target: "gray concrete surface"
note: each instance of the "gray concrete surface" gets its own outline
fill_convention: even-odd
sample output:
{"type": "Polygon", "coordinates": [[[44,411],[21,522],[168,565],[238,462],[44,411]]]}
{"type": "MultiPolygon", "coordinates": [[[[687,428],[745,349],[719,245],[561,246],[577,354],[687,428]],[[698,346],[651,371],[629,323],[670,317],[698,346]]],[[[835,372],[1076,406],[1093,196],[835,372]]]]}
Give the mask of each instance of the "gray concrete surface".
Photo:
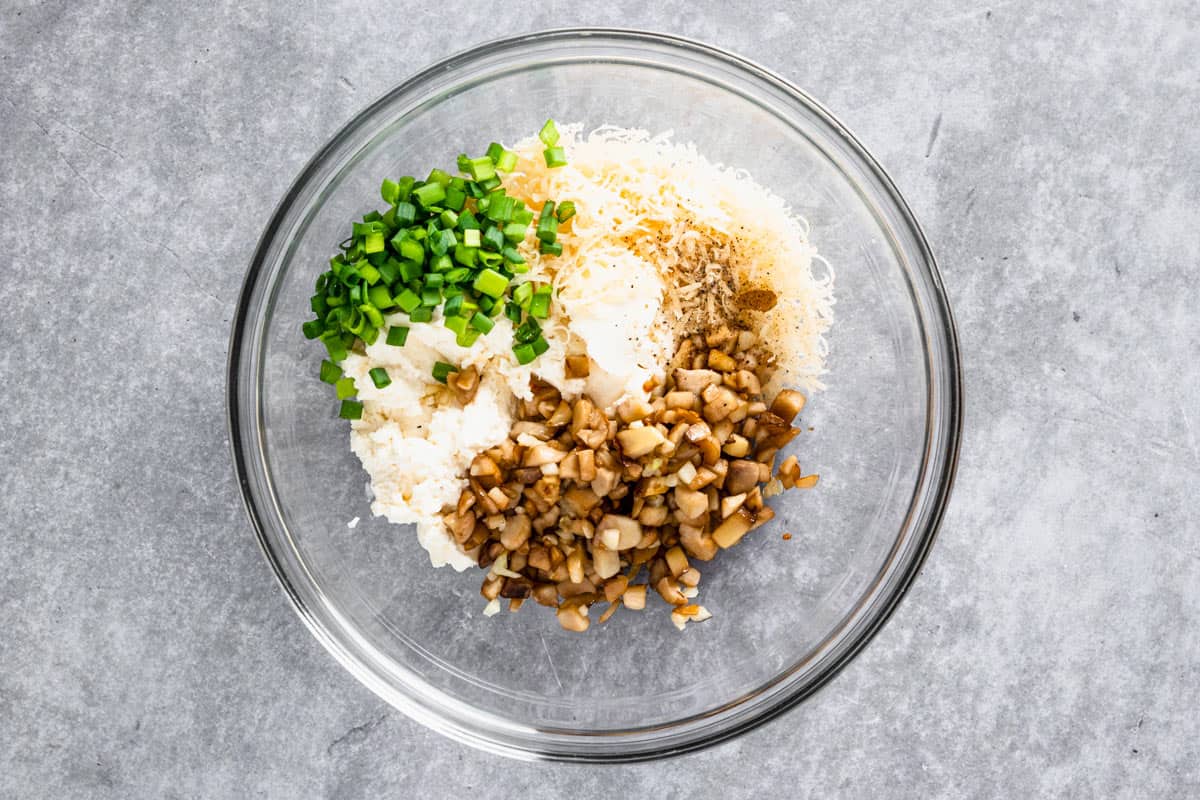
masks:
{"type": "Polygon", "coordinates": [[[237,4],[8,3],[0,15],[0,324],[0,457],[0,798],[341,798],[497,796],[564,797],[1193,797],[1200,793],[1200,403],[1200,66],[1200,16],[1192,3],[822,2],[818,3],[548,3],[542,10],[484,14],[484,5],[237,4]],[[679,32],[746,53],[803,85],[842,117],[889,169],[921,219],[940,258],[961,331],[967,386],[967,424],[957,491],[931,562],[893,621],[849,669],[803,708],[733,743],[669,762],[612,768],[520,764],[457,746],[395,713],[344,673],[299,624],[258,553],[229,469],[223,402],[225,345],[235,296],[256,237],[287,181],[344,120],[400,79],[441,54],[500,34],[573,23],[637,26],[679,32]]]}

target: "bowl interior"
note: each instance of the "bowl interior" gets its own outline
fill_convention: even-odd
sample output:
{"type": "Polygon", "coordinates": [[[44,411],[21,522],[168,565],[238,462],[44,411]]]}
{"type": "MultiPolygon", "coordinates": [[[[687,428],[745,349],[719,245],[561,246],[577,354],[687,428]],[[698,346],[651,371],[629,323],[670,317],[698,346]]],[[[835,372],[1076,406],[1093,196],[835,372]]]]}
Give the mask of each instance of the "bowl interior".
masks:
{"type": "Polygon", "coordinates": [[[324,640],[374,689],[412,713],[493,739],[608,733],[654,739],[654,729],[730,714],[782,682],[801,684],[857,622],[914,534],[911,516],[929,445],[930,358],[911,258],[878,191],[865,183],[838,131],[791,97],[767,91],[720,59],[591,44],[590,49],[528,49],[522,57],[479,61],[380,103],[311,169],[289,198],[290,210],[265,246],[266,257],[251,293],[246,328],[249,407],[235,411],[257,435],[251,459],[262,473],[248,488],[273,559],[324,640]],[[715,617],[680,634],[656,597],[641,613],[624,610],[582,636],[562,631],[549,610],[535,605],[486,619],[478,590],[482,574],[432,568],[412,529],[371,518],[364,471],[348,448],[348,424],[336,418],[336,403],[315,375],[323,349],[299,335],[314,280],[345,235],[349,221],[378,206],[380,179],[453,166],[455,155],[534,133],[546,118],[670,131],[714,160],[746,170],[810,221],[811,239],[836,270],[836,305],[825,390],[812,396],[801,420],[806,430],[791,446],[805,470],[822,474],[818,488],[776,497],[777,519],[707,565],[699,599],[715,617]]]}

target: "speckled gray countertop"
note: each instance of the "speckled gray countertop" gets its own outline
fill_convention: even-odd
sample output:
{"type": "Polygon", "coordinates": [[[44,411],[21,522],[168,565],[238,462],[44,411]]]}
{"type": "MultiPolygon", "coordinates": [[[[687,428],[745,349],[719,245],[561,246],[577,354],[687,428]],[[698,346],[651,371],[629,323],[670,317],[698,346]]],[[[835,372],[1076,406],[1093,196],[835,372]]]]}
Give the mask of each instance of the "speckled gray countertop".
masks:
{"type": "Polygon", "coordinates": [[[822,2],[802,4],[557,2],[536,13],[485,12],[486,3],[356,7],[346,4],[9,3],[0,16],[0,324],[0,438],[3,532],[0,536],[0,798],[346,798],[486,796],[574,797],[1193,797],[1200,793],[1200,107],[1200,16],[1191,2],[1083,3],[822,2]],[[930,235],[958,321],[966,372],[966,427],[957,490],[930,561],[893,620],[846,672],[800,709],[732,743],[668,762],[610,768],[521,764],[460,747],[397,714],[348,676],[304,629],[270,575],[245,518],[228,462],[223,387],[229,321],[246,262],[280,191],[335,129],[377,95],[443,53],[507,33],[582,23],[666,29],[744,53],[799,83],[841,116],[890,171],[930,235]]]}

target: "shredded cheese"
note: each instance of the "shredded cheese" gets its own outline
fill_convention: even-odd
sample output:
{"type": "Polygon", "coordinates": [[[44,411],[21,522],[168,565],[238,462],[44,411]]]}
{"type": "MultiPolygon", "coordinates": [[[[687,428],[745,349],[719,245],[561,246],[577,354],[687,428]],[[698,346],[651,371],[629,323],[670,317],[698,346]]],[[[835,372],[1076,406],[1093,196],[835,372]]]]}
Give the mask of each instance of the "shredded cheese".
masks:
{"type": "Polygon", "coordinates": [[[560,257],[541,256],[532,237],[522,246],[534,279],[551,281],[567,315],[613,293],[630,305],[633,318],[653,309],[656,320],[644,329],[633,352],[624,356],[648,360],[672,352],[679,339],[728,319],[738,291],[768,288],[780,299],[773,310],[753,315],[752,320],[779,358],[775,382],[810,391],[820,389],[827,347],[824,337],[833,320],[833,273],[808,240],[808,223],[791,211],[783,200],[751,179],[746,172],[709,162],[692,145],[673,142],[669,132],[652,137],[645,131],[603,126],[584,137],[580,124],[560,126],[561,142],[569,158],[566,167],[546,168],[540,140],[531,137],[516,144],[517,168],[504,179],[507,191],[539,209],[548,198],[575,201],[577,212],[559,235],[564,250],[560,257]],[[653,286],[641,276],[649,268],[660,278],[653,286]],[[813,273],[814,260],[825,265],[821,277],[813,273]]]}

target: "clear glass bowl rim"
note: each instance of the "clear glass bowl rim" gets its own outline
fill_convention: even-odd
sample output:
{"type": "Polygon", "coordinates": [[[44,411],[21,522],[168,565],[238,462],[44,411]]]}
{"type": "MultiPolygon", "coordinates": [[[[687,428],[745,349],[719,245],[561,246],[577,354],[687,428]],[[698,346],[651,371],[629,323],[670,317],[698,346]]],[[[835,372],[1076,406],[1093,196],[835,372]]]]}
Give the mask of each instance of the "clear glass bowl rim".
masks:
{"type": "Polygon", "coordinates": [[[931,548],[949,500],[957,465],[962,425],[962,383],[957,331],[935,260],[919,224],[887,173],[841,122],[805,92],[774,73],[739,55],[685,37],[632,29],[582,28],[555,29],[494,40],[456,53],[420,71],[356,114],[305,165],[274,211],[256,249],[245,278],[233,322],[227,364],[227,417],[234,468],[246,511],[264,555],[295,610],[310,631],[351,674],[394,707],[440,733],[484,750],[516,758],[587,762],[626,762],[656,759],[710,746],[753,729],[796,706],[834,678],[881,629],[915,580],[931,548]],[[303,597],[298,581],[308,580],[289,571],[272,527],[279,519],[268,498],[255,496],[262,459],[262,424],[251,348],[259,347],[255,294],[273,245],[306,187],[321,171],[322,165],[380,111],[405,97],[420,96],[431,80],[497,55],[515,55],[530,45],[584,43],[595,45],[606,39],[626,47],[666,50],[707,59],[789,97],[821,120],[870,176],[909,244],[912,270],[920,280],[911,291],[925,303],[927,317],[917,310],[924,329],[929,408],[926,419],[926,448],[908,519],[887,566],[856,608],[867,611],[829,636],[837,652],[804,681],[786,685],[797,664],[739,702],[666,725],[618,732],[544,732],[469,709],[439,707],[436,697],[418,697],[380,678],[354,648],[353,633],[303,597]],[[902,559],[895,557],[907,537],[902,559]]]}

